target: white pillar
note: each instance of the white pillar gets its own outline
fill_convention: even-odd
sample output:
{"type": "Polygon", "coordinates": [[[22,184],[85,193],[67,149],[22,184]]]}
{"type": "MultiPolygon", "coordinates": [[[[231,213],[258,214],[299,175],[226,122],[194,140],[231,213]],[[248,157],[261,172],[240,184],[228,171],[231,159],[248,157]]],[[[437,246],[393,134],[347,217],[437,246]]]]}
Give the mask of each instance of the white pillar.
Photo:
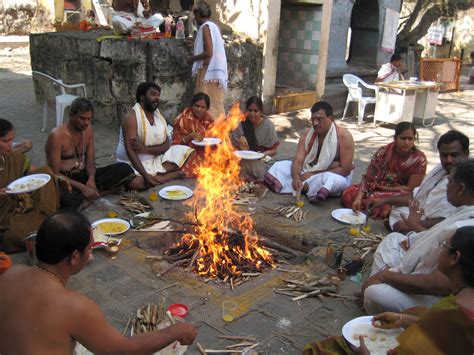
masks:
{"type": "Polygon", "coordinates": [[[325,89],[326,71],[327,67],[329,44],[330,30],[332,14],[333,4],[333,0],[324,0],[323,4],[322,15],[320,42],[318,59],[318,63],[316,85],[316,91],[320,97],[324,95],[325,89]]]}

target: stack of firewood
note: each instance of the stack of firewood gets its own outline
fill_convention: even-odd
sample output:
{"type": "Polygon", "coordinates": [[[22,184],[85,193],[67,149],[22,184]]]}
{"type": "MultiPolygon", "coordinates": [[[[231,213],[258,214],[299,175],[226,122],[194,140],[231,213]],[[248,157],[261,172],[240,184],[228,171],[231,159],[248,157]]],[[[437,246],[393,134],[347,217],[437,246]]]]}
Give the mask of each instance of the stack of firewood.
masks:
{"type": "Polygon", "coordinates": [[[126,333],[130,326],[130,335],[132,336],[135,334],[143,333],[151,331],[158,329],[157,325],[166,319],[166,312],[165,307],[163,301],[159,305],[148,303],[148,305],[144,306],[137,310],[136,314],[132,315],[127,323],[124,333],[126,333]]]}
{"type": "Polygon", "coordinates": [[[292,205],[290,206],[282,206],[275,208],[273,208],[269,209],[270,213],[273,213],[284,217],[289,219],[293,219],[294,221],[299,222],[305,219],[309,211],[303,211],[302,207],[296,205],[292,205]]]}
{"type": "Polygon", "coordinates": [[[323,299],[327,297],[342,298],[346,298],[346,296],[339,294],[339,290],[338,283],[325,277],[321,278],[316,278],[312,277],[306,273],[304,279],[283,279],[287,286],[274,289],[274,292],[280,294],[292,297],[292,301],[297,301],[309,297],[316,297],[323,299]]]}

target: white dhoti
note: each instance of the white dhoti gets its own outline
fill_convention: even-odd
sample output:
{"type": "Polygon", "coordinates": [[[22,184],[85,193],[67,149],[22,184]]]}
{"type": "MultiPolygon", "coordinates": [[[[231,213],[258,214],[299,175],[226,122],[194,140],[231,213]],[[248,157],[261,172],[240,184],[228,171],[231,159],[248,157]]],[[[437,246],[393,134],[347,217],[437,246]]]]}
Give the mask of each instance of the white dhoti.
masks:
{"type": "Polygon", "coordinates": [[[364,296],[364,308],[368,314],[373,314],[373,315],[388,311],[395,312],[401,312],[405,310],[416,306],[429,307],[438,301],[440,297],[428,295],[407,294],[387,284],[377,284],[368,287],[365,291],[364,296]]]}
{"type": "Polygon", "coordinates": [[[112,24],[115,35],[127,34],[131,32],[135,23],[140,22],[143,27],[149,27],[158,28],[164,21],[162,14],[155,14],[147,18],[138,17],[134,14],[121,11],[114,11],[112,15],[112,24]]]}
{"type": "MultiPolygon", "coordinates": [[[[441,298],[435,296],[427,295],[407,294],[387,284],[377,284],[368,287],[365,291],[364,296],[364,308],[368,314],[378,314],[386,311],[401,312],[409,308],[417,306],[422,306],[429,307],[441,298]]],[[[371,276],[377,273],[387,267],[391,268],[401,263],[406,252],[399,243],[408,237],[400,233],[390,233],[380,244],[374,256],[372,267],[371,276]]]]}
{"type": "MultiPolygon", "coordinates": [[[[315,197],[318,191],[322,188],[326,188],[329,192],[329,196],[337,196],[341,194],[344,189],[351,185],[352,181],[352,174],[346,177],[330,172],[324,172],[312,176],[303,181],[303,185],[307,184],[309,188],[307,194],[308,198],[315,197]]],[[[269,175],[279,182],[275,185],[275,191],[282,194],[289,193],[293,193],[294,191],[292,184],[293,180],[291,172],[292,161],[287,160],[276,162],[269,170],[266,177],[268,181],[269,175]]]]}
{"type": "MultiPolygon", "coordinates": [[[[136,117],[137,131],[138,138],[144,146],[157,146],[166,143],[168,137],[167,124],[164,118],[161,114],[158,109],[154,113],[154,123],[152,124],[146,119],[145,114],[140,104],[137,102],[133,108],[136,117]]],[[[148,154],[138,154],[141,162],[146,172],[151,175],[162,174],[168,172],[163,165],[165,163],[173,163],[180,169],[189,157],[194,151],[194,149],[183,145],[173,145],[164,153],[156,156],[148,154]]],[[[119,142],[116,153],[117,155],[117,161],[127,163],[133,167],[137,175],[139,174],[137,170],[132,165],[128,158],[126,151],[122,129],[120,132],[119,142]]]]}
{"type": "MultiPolygon", "coordinates": [[[[468,225],[474,225],[474,206],[462,206],[457,208],[453,214],[428,230],[416,233],[410,233],[406,236],[400,233],[390,233],[380,244],[375,252],[371,276],[388,266],[391,271],[407,274],[422,274],[427,275],[436,270],[439,254],[439,242],[448,241],[458,228],[468,225]],[[401,241],[409,238],[410,244],[408,251],[404,251],[400,245],[401,241]]],[[[437,296],[405,293],[387,284],[377,284],[366,288],[364,295],[364,307],[369,314],[376,314],[385,311],[392,311],[399,312],[411,307],[418,306],[429,307],[440,299],[437,296]]]]}

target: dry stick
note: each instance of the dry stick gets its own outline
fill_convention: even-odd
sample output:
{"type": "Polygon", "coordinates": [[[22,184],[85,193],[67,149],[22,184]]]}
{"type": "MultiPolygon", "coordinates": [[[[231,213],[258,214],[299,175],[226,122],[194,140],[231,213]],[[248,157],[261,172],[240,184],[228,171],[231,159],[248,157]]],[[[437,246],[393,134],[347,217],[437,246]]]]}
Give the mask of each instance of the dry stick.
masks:
{"type": "Polygon", "coordinates": [[[218,335],[219,340],[220,339],[237,340],[248,341],[252,341],[252,342],[256,341],[256,337],[252,336],[238,336],[228,335],[230,336],[224,335],[218,335]]]}
{"type": "Polygon", "coordinates": [[[258,346],[259,344],[260,343],[256,343],[244,349],[244,351],[247,351],[252,349],[258,346]]]}
{"type": "Polygon", "coordinates": [[[156,292],[160,292],[169,288],[176,286],[178,284],[177,282],[172,284],[171,284],[164,287],[156,291],[156,292]]]}
{"type": "Polygon", "coordinates": [[[196,342],[196,345],[201,354],[202,355],[207,355],[206,351],[205,350],[199,342],[196,342]]]}
{"type": "Polygon", "coordinates": [[[226,350],[212,349],[205,349],[205,352],[208,353],[243,353],[243,351],[242,350],[238,350],[232,349],[234,350],[230,350],[224,349],[226,350]]]}
{"type": "Polygon", "coordinates": [[[176,261],[172,264],[166,269],[162,272],[158,274],[157,273],[157,277],[161,277],[162,276],[171,270],[175,267],[186,262],[188,260],[180,260],[176,261]]]}
{"type": "Polygon", "coordinates": [[[261,241],[262,245],[267,246],[274,249],[288,253],[294,256],[299,256],[303,255],[303,253],[288,247],[282,245],[273,241],[271,241],[265,238],[260,238],[259,240],[261,241]]]}
{"type": "Polygon", "coordinates": [[[198,246],[195,252],[187,269],[187,272],[190,273],[195,262],[200,250],[199,246],[198,246]]]}
{"type": "Polygon", "coordinates": [[[230,349],[246,346],[254,345],[254,342],[240,342],[242,343],[232,344],[234,345],[229,345],[224,348],[229,349],[230,349]]]}
{"type": "Polygon", "coordinates": [[[125,328],[122,333],[122,335],[124,335],[125,336],[127,332],[128,328],[130,324],[134,314],[132,312],[132,314],[129,318],[126,324],[125,328]]]}

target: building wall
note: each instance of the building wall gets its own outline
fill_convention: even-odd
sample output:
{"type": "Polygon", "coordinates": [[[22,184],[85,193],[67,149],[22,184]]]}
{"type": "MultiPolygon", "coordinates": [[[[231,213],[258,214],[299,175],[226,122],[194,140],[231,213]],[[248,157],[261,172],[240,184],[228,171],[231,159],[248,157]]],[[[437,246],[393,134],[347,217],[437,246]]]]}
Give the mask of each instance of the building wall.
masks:
{"type": "Polygon", "coordinates": [[[314,90],[316,85],[316,80],[320,39],[321,24],[322,6],[297,6],[287,5],[282,8],[279,36],[278,68],[277,75],[277,85],[290,86],[306,89],[314,90]]]}
{"type": "MultiPolygon", "coordinates": [[[[275,91],[275,80],[277,72],[278,34],[280,23],[280,16],[281,0],[207,0],[213,13],[212,18],[221,28],[225,33],[228,29],[244,38],[248,37],[253,40],[263,44],[264,61],[262,70],[263,80],[261,84],[262,91],[253,94],[262,96],[266,110],[273,105],[273,99],[275,91]]],[[[180,11],[179,0],[170,0],[170,8],[175,11],[180,11]]]]}
{"type": "MultiPolygon", "coordinates": [[[[351,24],[352,9],[354,5],[352,1],[342,0],[334,0],[331,25],[328,55],[327,73],[338,72],[343,72],[347,70],[348,66],[345,60],[348,35],[348,30],[351,24]]],[[[388,8],[398,11],[400,10],[400,0],[378,0],[379,14],[379,19],[378,24],[370,24],[371,34],[365,41],[365,49],[372,53],[370,59],[367,64],[378,66],[390,60],[391,53],[384,52],[380,50],[385,20],[385,11],[388,8]],[[378,32],[373,31],[378,27],[378,32]]],[[[367,19],[368,23],[370,23],[370,19],[367,19]]],[[[358,34],[365,36],[368,34],[358,34]]]]}

